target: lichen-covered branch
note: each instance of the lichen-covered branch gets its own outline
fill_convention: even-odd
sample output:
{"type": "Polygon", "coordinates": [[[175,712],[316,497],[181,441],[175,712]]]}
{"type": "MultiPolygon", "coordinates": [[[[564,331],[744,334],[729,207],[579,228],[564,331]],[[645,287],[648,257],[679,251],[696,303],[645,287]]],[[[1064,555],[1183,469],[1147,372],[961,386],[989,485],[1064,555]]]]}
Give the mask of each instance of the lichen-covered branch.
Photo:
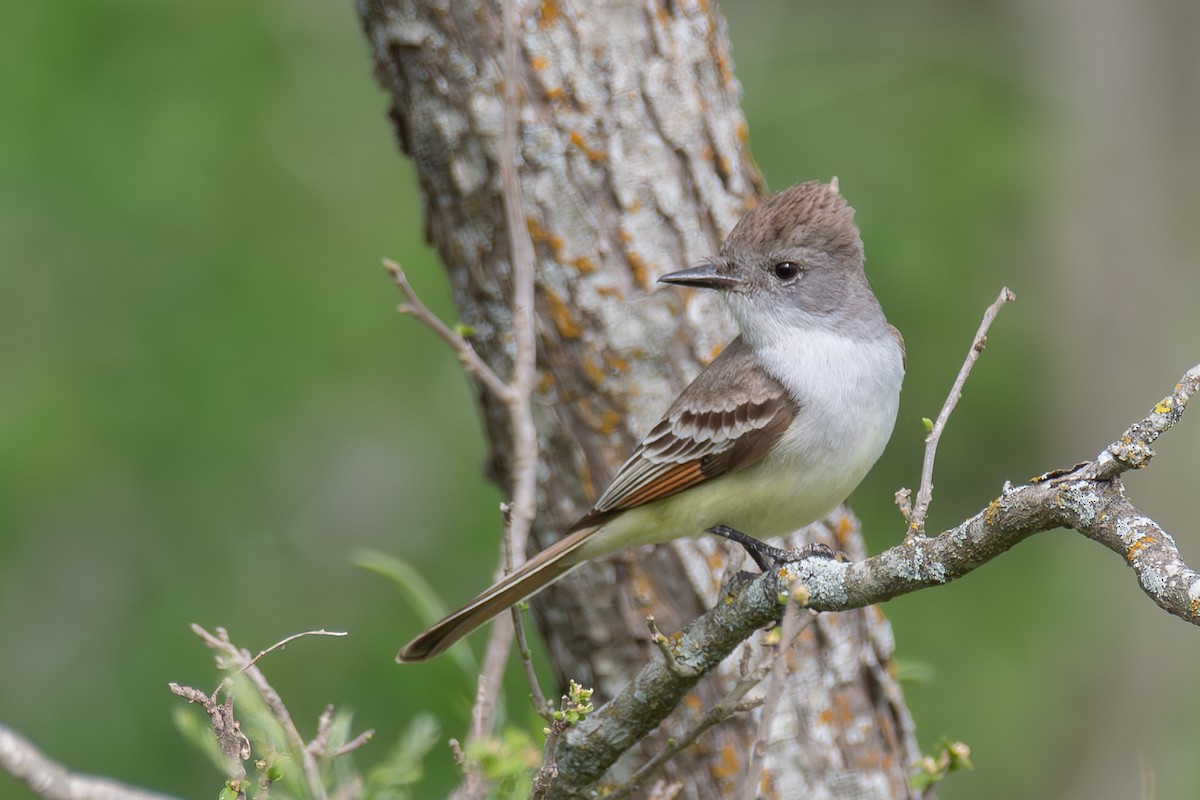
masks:
{"type": "Polygon", "coordinates": [[[1200,626],[1200,575],[1185,563],[1170,535],[1126,499],[1119,473],[1144,467],[1152,456],[1151,443],[1179,420],[1189,399],[1200,389],[1200,364],[1187,372],[1169,395],[1093,460],[1065,470],[1052,471],[1020,487],[1009,486],[976,515],[935,537],[906,536],[903,543],[864,561],[850,562],[810,556],[763,575],[726,598],[675,636],[669,637],[671,660],[659,657],[647,664],[623,692],[561,738],[556,756],[561,778],[553,797],[584,797],[625,749],[655,727],[690,688],[756,630],[781,619],[789,587],[798,580],[807,588],[807,608],[820,611],[844,611],[878,603],[916,590],[943,584],[965,575],[1035,533],[1064,527],[1074,529],[1121,555],[1134,570],[1142,589],[1164,610],[1200,626]]]}
{"type": "Polygon", "coordinates": [[[24,781],[37,796],[46,800],[176,800],[170,796],[123,784],[109,778],[70,772],[60,764],[49,758],[27,739],[8,728],[0,724],[0,768],[17,779],[24,781]]]}

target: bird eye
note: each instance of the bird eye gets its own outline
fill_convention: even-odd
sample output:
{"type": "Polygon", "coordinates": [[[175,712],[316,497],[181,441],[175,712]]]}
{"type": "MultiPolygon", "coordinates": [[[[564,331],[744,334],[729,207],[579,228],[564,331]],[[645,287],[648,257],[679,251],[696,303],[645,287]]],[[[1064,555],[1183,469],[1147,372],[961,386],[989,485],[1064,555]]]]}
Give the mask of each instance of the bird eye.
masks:
{"type": "Polygon", "coordinates": [[[784,261],[775,264],[772,269],[774,274],[779,280],[784,281],[790,280],[796,278],[802,271],[800,266],[794,262],[784,261]]]}

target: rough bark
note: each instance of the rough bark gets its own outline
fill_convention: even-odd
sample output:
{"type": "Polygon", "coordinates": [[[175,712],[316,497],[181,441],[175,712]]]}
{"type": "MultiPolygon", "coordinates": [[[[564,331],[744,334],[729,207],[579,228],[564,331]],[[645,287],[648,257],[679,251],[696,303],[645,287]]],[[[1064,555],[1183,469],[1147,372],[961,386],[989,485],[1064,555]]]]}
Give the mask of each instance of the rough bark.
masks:
{"type": "MultiPolygon", "coordinates": [[[[592,3],[545,1],[525,13],[520,32],[520,181],[527,222],[537,250],[538,426],[542,457],[535,542],[542,547],[584,512],[635,442],[691,376],[733,336],[729,321],[702,298],[653,289],[656,276],[707,257],[763,187],[749,153],[723,18],[708,3],[592,3]]],[[[393,98],[392,118],[401,147],[414,161],[423,197],[428,234],[444,262],[462,321],[474,330],[473,344],[502,376],[511,371],[511,269],[498,180],[498,151],[503,111],[500,7],[476,1],[360,0],[359,8],[380,81],[393,98]]],[[[822,616],[802,637],[792,664],[794,674],[778,711],[762,785],[764,796],[907,798],[909,766],[916,756],[912,725],[888,666],[892,651],[890,627],[877,609],[822,616]]],[[[703,539],[628,552],[578,571],[533,602],[534,610],[562,683],[569,677],[596,689],[599,702],[615,695],[654,653],[644,618],[653,613],[664,631],[677,630],[715,602],[727,564],[728,548],[717,540],[703,539]]],[[[754,739],[754,714],[731,718],[672,761],[665,776],[683,785],[681,797],[718,798],[732,792],[754,739]]],[[[738,672],[731,662],[700,682],[672,717],[605,777],[617,782],[730,691],[738,672]]],[[[508,487],[511,463],[506,412],[481,393],[497,481],[508,487]]],[[[856,523],[845,514],[808,532],[857,559],[865,556],[856,523]]],[[[764,656],[756,643],[751,663],[764,656]]]]}

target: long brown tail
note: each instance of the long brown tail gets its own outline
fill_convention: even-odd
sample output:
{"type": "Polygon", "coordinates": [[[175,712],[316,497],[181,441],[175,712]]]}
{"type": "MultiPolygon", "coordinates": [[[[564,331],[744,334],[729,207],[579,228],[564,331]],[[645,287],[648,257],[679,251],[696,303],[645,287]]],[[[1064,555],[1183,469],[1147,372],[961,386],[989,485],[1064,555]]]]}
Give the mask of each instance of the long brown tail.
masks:
{"type": "Polygon", "coordinates": [[[581,563],[567,558],[595,531],[596,525],[570,534],[539,553],[465,605],[424,631],[406,645],[397,656],[398,663],[408,663],[424,661],[441,653],[457,641],[510,607],[556,581],[581,563]]]}

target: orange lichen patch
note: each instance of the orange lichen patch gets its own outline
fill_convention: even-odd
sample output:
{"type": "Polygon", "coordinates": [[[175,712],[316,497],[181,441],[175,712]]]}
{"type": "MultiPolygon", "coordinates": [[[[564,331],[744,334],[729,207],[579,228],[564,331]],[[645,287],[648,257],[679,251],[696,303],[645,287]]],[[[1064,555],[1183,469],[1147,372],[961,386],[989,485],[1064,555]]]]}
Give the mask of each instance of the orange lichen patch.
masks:
{"type": "Polygon", "coordinates": [[[984,513],[984,523],[990,527],[995,525],[1000,511],[999,499],[997,497],[988,503],[984,513]]]}
{"type": "Polygon", "coordinates": [[[550,316],[560,336],[565,339],[577,339],[581,337],[583,332],[583,327],[577,320],[573,318],[569,307],[559,295],[548,288],[543,288],[543,294],[550,307],[550,316]]]}
{"type": "Polygon", "coordinates": [[[544,71],[549,65],[549,59],[542,56],[536,56],[530,59],[530,66],[536,71],[544,71]]]}
{"type": "Polygon", "coordinates": [[[716,166],[719,175],[727,177],[732,174],[732,166],[727,157],[723,156],[717,159],[716,166]]]}
{"type": "Polygon", "coordinates": [[[585,358],[582,363],[582,369],[586,377],[593,385],[598,386],[604,382],[606,374],[592,358],[585,358]]]}
{"type": "Polygon", "coordinates": [[[538,23],[540,27],[548,27],[554,24],[561,14],[558,4],[555,0],[543,0],[539,8],[538,23]]]}
{"type": "Polygon", "coordinates": [[[712,362],[720,355],[724,348],[724,344],[718,344],[711,348],[707,356],[706,364],[712,362]]]}
{"type": "Polygon", "coordinates": [[[584,153],[589,160],[597,162],[605,160],[605,154],[601,151],[588,146],[582,135],[576,131],[572,131],[569,136],[570,142],[584,153]]]}
{"type": "Polygon", "coordinates": [[[703,702],[699,697],[694,694],[687,694],[682,701],[682,705],[686,708],[694,712],[702,712],[704,708],[703,702]]]}
{"type": "Polygon", "coordinates": [[[1169,412],[1173,409],[1172,398],[1166,398],[1155,405],[1154,409],[1155,413],[1164,414],[1169,412]]]}
{"type": "Polygon", "coordinates": [[[566,95],[566,93],[562,86],[553,86],[545,90],[545,95],[548,100],[555,101],[563,99],[566,95]]]}
{"type": "Polygon", "coordinates": [[[639,254],[632,250],[627,250],[626,253],[631,269],[633,278],[636,284],[643,289],[649,288],[649,272],[647,263],[639,254]]]}
{"type": "Polygon", "coordinates": [[[597,267],[594,261],[590,258],[586,256],[582,256],[567,262],[569,266],[574,267],[581,275],[587,275],[596,271],[597,267]]]}
{"type": "Polygon", "coordinates": [[[536,245],[541,244],[545,244],[549,246],[555,259],[561,262],[563,261],[561,254],[562,249],[565,243],[562,237],[545,230],[537,219],[533,217],[527,217],[527,227],[529,231],[531,241],[536,245]]]}
{"type": "Polygon", "coordinates": [[[701,151],[701,157],[705,160],[711,160],[714,155],[714,149],[710,146],[704,146],[701,151]]]}
{"type": "Polygon", "coordinates": [[[735,127],[735,135],[739,142],[744,143],[748,141],[749,130],[748,129],[748,125],[744,119],[738,121],[737,125],[735,127]]]}
{"type": "Polygon", "coordinates": [[[632,234],[626,230],[622,229],[619,233],[619,237],[621,242],[625,244],[632,242],[633,238],[632,234]]]}
{"type": "Polygon", "coordinates": [[[858,529],[852,516],[848,514],[842,514],[839,519],[836,528],[834,532],[836,537],[840,540],[852,534],[858,529]]]}
{"type": "Polygon", "coordinates": [[[626,209],[631,212],[635,212],[640,210],[642,206],[641,200],[637,198],[633,198],[628,205],[626,209]]]}
{"type": "Polygon", "coordinates": [[[845,694],[836,694],[834,697],[835,712],[836,714],[835,719],[839,727],[845,727],[854,721],[855,717],[854,708],[848,698],[845,694]]]}
{"type": "Polygon", "coordinates": [[[769,769],[765,768],[759,781],[758,793],[760,797],[766,800],[776,800],[779,796],[778,790],[775,788],[774,777],[769,769]]]}
{"type": "Polygon", "coordinates": [[[599,287],[595,287],[595,291],[602,297],[620,300],[624,298],[624,294],[618,287],[612,286],[601,286],[599,287]]]}
{"type": "Polygon", "coordinates": [[[1132,562],[1137,556],[1141,552],[1150,546],[1154,544],[1154,538],[1147,536],[1143,536],[1128,546],[1126,550],[1126,556],[1127,560],[1132,562]]]}
{"type": "Polygon", "coordinates": [[[817,720],[819,724],[827,726],[832,725],[834,720],[834,715],[832,709],[826,708],[820,712],[817,720]]]}
{"type": "Polygon", "coordinates": [[[655,17],[660,26],[664,26],[665,27],[669,20],[669,17],[666,10],[665,5],[660,3],[655,10],[655,17]]]}
{"type": "Polygon", "coordinates": [[[710,768],[710,774],[715,778],[721,780],[741,775],[742,767],[738,751],[731,745],[726,744],[718,752],[718,759],[710,768]]]}
{"type": "Polygon", "coordinates": [[[542,372],[539,376],[534,388],[535,393],[542,394],[549,392],[554,383],[552,375],[548,372],[542,372]]]}
{"type": "Polygon", "coordinates": [[[1192,599],[1189,603],[1189,614],[1194,618],[1200,615],[1200,599],[1192,599]]]}
{"type": "Polygon", "coordinates": [[[705,556],[705,561],[710,568],[715,571],[723,569],[726,563],[726,558],[724,550],[716,550],[705,556]]]}
{"type": "Polygon", "coordinates": [[[602,356],[607,366],[614,371],[618,373],[624,373],[630,368],[630,361],[608,351],[603,351],[602,356]]]}
{"type": "Polygon", "coordinates": [[[621,415],[612,409],[601,413],[599,431],[606,436],[610,436],[616,432],[621,421],[621,415]]]}

